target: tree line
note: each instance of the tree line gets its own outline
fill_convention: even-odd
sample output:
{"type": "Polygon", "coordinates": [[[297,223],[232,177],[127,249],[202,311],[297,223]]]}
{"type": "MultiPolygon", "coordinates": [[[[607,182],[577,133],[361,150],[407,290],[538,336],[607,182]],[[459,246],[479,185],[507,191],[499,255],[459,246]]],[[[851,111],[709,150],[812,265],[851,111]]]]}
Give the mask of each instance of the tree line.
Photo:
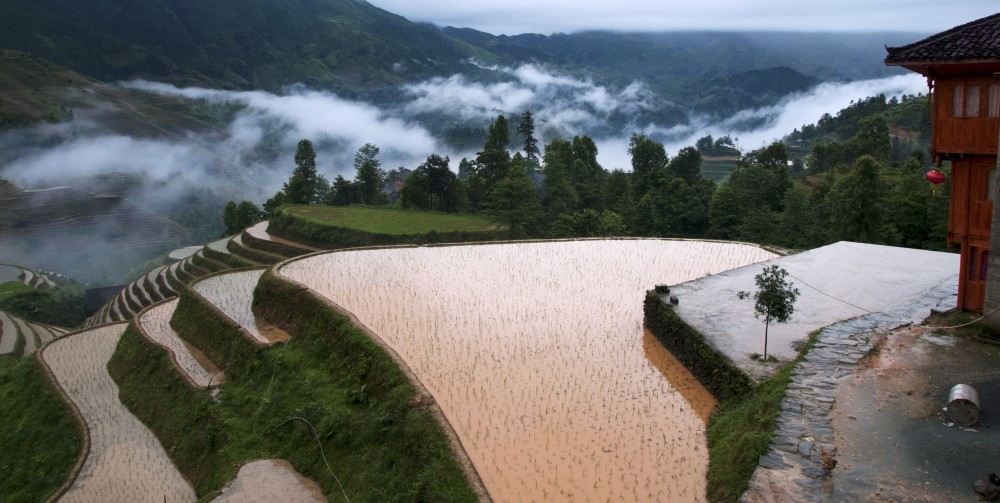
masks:
{"type": "MultiPolygon", "coordinates": [[[[555,238],[615,236],[654,236],[740,240],[796,248],[809,248],[843,240],[934,249],[944,248],[948,202],[946,186],[935,197],[924,178],[925,160],[922,150],[911,145],[905,153],[891,134],[885,113],[901,103],[886,103],[884,96],[861,102],[836,125],[852,135],[821,142],[815,132],[830,125],[832,118],[821,118],[822,126],[803,127],[816,141],[803,163],[790,163],[788,144],[804,133],[797,131],[784,140],[741,154],[732,138],[705,138],[669,157],[662,143],[641,132],[632,133],[628,149],[632,170],[607,170],[597,162],[597,144],[587,135],[554,139],[539,149],[530,110],[518,117],[519,150],[512,152],[510,124],[502,113],[492,121],[481,149],[473,159],[463,158],[453,172],[449,158],[432,154],[406,177],[396,203],[406,209],[487,214],[507,225],[511,238],[555,238]],[[739,154],[735,169],[721,185],[702,176],[702,154],[739,154]],[[869,115],[854,113],[867,107],[879,110],[869,115]]],[[[379,147],[366,143],[355,156],[353,181],[338,175],[332,184],[316,172],[315,153],[309,140],[300,141],[295,157],[296,168],[282,190],[255,211],[253,203],[230,203],[226,209],[226,227],[233,232],[243,228],[247,218],[273,213],[281,204],[378,205],[390,204],[384,189],[386,174],[377,158],[379,147]]]]}

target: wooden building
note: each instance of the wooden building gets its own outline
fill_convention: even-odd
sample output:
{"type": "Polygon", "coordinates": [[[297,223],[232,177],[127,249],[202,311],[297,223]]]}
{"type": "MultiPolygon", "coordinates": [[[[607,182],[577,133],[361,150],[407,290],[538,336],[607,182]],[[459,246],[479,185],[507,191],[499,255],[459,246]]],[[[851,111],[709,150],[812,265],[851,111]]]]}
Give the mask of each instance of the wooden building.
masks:
{"type": "Polygon", "coordinates": [[[994,202],[997,196],[996,171],[1000,138],[1000,13],[947,30],[906,46],[887,48],[886,64],[906,68],[926,76],[931,95],[933,128],[931,142],[932,155],[937,162],[949,161],[951,166],[951,186],[948,231],[949,244],[960,246],[961,260],[959,281],[958,308],[969,311],[998,311],[994,308],[1000,304],[1000,239],[992,233],[1000,228],[996,221],[994,202]],[[992,261],[998,261],[997,267],[989,267],[992,261]]]}

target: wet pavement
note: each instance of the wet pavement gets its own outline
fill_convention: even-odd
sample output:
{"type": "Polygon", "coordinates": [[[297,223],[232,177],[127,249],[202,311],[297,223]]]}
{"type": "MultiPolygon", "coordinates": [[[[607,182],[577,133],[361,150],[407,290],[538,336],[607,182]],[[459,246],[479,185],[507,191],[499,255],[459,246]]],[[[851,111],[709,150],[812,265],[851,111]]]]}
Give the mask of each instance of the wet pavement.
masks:
{"type": "Polygon", "coordinates": [[[816,344],[796,369],[783,402],[772,444],[758,464],[742,502],[903,502],[978,501],[972,487],[975,481],[1000,472],[1000,346],[920,324],[933,311],[948,311],[956,305],[958,255],[851,243],[838,244],[730,271],[672,287],[680,302],[677,312],[747,372],[760,378],[778,366],[751,361],[749,353],[763,351],[762,323],[753,317],[752,301],[734,301],[737,290],[754,290],[753,276],[772,262],[788,270],[801,293],[791,324],[771,326],[768,351],[784,359],[794,357],[796,345],[821,327],[816,344]],[[980,422],[970,427],[955,426],[943,415],[950,389],[956,384],[971,384],[979,393],[980,422]],[[824,450],[839,462],[831,472],[825,469],[820,450],[824,450]]]}
{"type": "MultiPolygon", "coordinates": [[[[765,266],[776,264],[789,272],[789,279],[800,292],[791,320],[785,324],[772,323],[769,327],[767,353],[786,360],[796,357],[796,344],[805,340],[810,332],[841,321],[871,314],[893,312],[920,303],[927,292],[941,285],[956,285],[960,257],[956,254],[847,242],[840,242],[828,246],[732,270],[674,286],[670,290],[680,300],[676,310],[684,320],[711,340],[714,346],[729,357],[742,369],[753,376],[759,377],[773,370],[774,365],[761,365],[750,358],[751,353],[764,353],[764,323],[753,316],[753,300],[737,301],[737,291],[755,291],[754,277],[765,266]]],[[[919,312],[901,314],[900,321],[919,321],[930,312],[925,308],[919,312]]]]}

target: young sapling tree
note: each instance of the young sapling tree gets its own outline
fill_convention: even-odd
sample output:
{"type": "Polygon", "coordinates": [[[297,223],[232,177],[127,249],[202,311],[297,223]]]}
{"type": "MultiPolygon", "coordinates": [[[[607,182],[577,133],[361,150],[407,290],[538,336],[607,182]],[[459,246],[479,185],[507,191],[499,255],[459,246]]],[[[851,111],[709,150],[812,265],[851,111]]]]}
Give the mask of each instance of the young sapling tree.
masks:
{"type": "Polygon", "coordinates": [[[754,314],[756,319],[765,318],[765,332],[763,361],[767,361],[767,341],[769,324],[772,320],[778,323],[786,323],[794,312],[794,304],[799,294],[799,290],[790,282],[785,279],[789,274],[786,270],[775,265],[764,267],[761,273],[755,276],[757,291],[752,294],[746,291],[741,291],[736,294],[741,301],[751,297],[755,300],[754,314]]]}

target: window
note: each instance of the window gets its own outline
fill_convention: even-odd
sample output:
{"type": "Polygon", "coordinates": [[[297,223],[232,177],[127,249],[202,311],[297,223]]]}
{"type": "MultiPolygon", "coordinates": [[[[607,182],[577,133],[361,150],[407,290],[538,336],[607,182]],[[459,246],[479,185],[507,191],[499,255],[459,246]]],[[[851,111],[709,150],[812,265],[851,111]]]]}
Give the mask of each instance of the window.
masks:
{"type": "Polygon", "coordinates": [[[987,189],[986,199],[992,202],[996,201],[997,190],[996,183],[996,168],[988,170],[986,183],[987,189]]]}
{"type": "Polygon", "coordinates": [[[980,258],[979,275],[979,281],[987,281],[987,276],[989,260],[989,249],[983,251],[980,258]]]}
{"type": "Polygon", "coordinates": [[[989,250],[976,247],[969,247],[969,258],[967,276],[968,280],[973,281],[986,281],[988,269],[989,255],[989,250]]]}
{"type": "Polygon", "coordinates": [[[990,84],[988,94],[988,103],[987,116],[995,118],[1000,116],[1000,84],[993,83],[995,84],[990,84]]]}
{"type": "Polygon", "coordinates": [[[953,86],[952,101],[952,117],[959,117],[974,118],[979,117],[980,105],[980,85],[973,83],[958,83],[953,86]]]}

